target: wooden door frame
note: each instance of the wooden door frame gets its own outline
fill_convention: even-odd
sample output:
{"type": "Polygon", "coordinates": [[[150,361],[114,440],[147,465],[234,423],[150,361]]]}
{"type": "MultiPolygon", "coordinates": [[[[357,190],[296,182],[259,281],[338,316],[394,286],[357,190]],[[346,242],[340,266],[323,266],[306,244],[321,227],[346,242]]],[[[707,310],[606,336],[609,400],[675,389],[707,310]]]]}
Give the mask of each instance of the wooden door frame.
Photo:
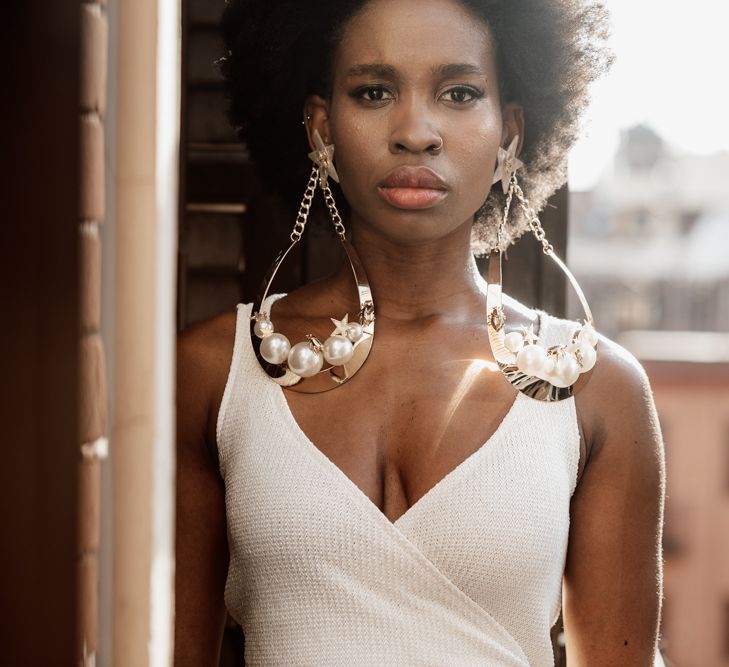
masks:
{"type": "Polygon", "coordinates": [[[79,397],[79,247],[78,226],[79,196],[79,72],[80,10],[78,1],[47,3],[11,3],[4,13],[3,62],[9,63],[6,102],[2,105],[3,141],[2,199],[4,220],[0,250],[3,368],[1,386],[3,464],[0,468],[0,507],[5,543],[0,562],[3,573],[3,639],[0,643],[0,664],[75,665],[77,589],[77,513],[79,397]]]}

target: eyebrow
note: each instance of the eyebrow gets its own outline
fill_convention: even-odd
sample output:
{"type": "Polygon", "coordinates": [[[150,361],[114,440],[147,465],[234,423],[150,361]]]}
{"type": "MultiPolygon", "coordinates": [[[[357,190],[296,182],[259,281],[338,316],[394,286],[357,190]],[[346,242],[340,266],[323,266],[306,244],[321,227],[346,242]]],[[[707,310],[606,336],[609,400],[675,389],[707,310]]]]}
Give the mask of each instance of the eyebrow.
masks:
{"type": "MultiPolygon", "coordinates": [[[[380,63],[366,63],[355,65],[349,68],[346,73],[347,77],[367,76],[365,75],[387,78],[394,78],[398,75],[396,69],[391,65],[380,63]]],[[[446,78],[467,75],[485,75],[484,70],[480,66],[470,63],[452,63],[432,67],[432,72],[446,78]]]]}
{"type": "Polygon", "coordinates": [[[355,65],[349,68],[346,73],[346,76],[360,76],[369,75],[374,76],[394,78],[396,74],[396,71],[394,67],[390,65],[377,63],[367,63],[355,65]]]}
{"type": "Polygon", "coordinates": [[[469,63],[455,63],[443,65],[433,68],[434,72],[446,78],[455,76],[470,75],[484,75],[485,73],[481,67],[477,65],[469,63]]]}

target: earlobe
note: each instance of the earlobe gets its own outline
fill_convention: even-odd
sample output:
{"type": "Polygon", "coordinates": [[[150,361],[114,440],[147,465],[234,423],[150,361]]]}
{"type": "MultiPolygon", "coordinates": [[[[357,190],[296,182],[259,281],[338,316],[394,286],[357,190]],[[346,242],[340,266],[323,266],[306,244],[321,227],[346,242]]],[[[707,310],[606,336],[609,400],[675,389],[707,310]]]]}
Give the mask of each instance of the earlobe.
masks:
{"type": "Polygon", "coordinates": [[[317,129],[325,144],[332,143],[329,122],[329,106],[327,101],[322,97],[318,95],[312,95],[306,101],[304,108],[304,123],[307,132],[309,145],[313,151],[317,148],[314,138],[314,131],[317,129]]]}

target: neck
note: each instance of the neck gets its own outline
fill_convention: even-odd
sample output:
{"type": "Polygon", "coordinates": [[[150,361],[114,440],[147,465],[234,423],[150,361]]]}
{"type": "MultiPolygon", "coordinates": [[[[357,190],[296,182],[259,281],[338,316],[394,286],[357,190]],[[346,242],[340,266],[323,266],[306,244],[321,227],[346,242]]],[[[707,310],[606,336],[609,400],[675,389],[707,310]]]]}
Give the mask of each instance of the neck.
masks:
{"type": "MultiPolygon", "coordinates": [[[[408,245],[384,238],[369,226],[355,226],[352,242],[359,255],[367,274],[372,291],[378,318],[405,321],[413,321],[428,318],[457,318],[466,316],[484,305],[485,283],[478,270],[470,248],[470,224],[464,224],[447,237],[414,245],[408,245]]],[[[337,275],[337,279],[352,281],[350,270],[345,264],[337,275]]]]}

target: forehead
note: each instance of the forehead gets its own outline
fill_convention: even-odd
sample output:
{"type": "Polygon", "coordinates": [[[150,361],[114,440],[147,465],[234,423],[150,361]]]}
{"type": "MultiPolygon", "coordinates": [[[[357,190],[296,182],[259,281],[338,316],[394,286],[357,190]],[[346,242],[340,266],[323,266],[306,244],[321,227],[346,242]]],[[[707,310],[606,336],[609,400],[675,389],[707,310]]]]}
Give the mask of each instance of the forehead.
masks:
{"type": "Polygon", "coordinates": [[[340,71],[357,63],[385,63],[404,70],[428,69],[450,63],[472,63],[491,71],[495,70],[493,37],[487,24],[456,0],[370,0],[358,14],[345,26],[335,62],[335,70],[340,71]]]}

